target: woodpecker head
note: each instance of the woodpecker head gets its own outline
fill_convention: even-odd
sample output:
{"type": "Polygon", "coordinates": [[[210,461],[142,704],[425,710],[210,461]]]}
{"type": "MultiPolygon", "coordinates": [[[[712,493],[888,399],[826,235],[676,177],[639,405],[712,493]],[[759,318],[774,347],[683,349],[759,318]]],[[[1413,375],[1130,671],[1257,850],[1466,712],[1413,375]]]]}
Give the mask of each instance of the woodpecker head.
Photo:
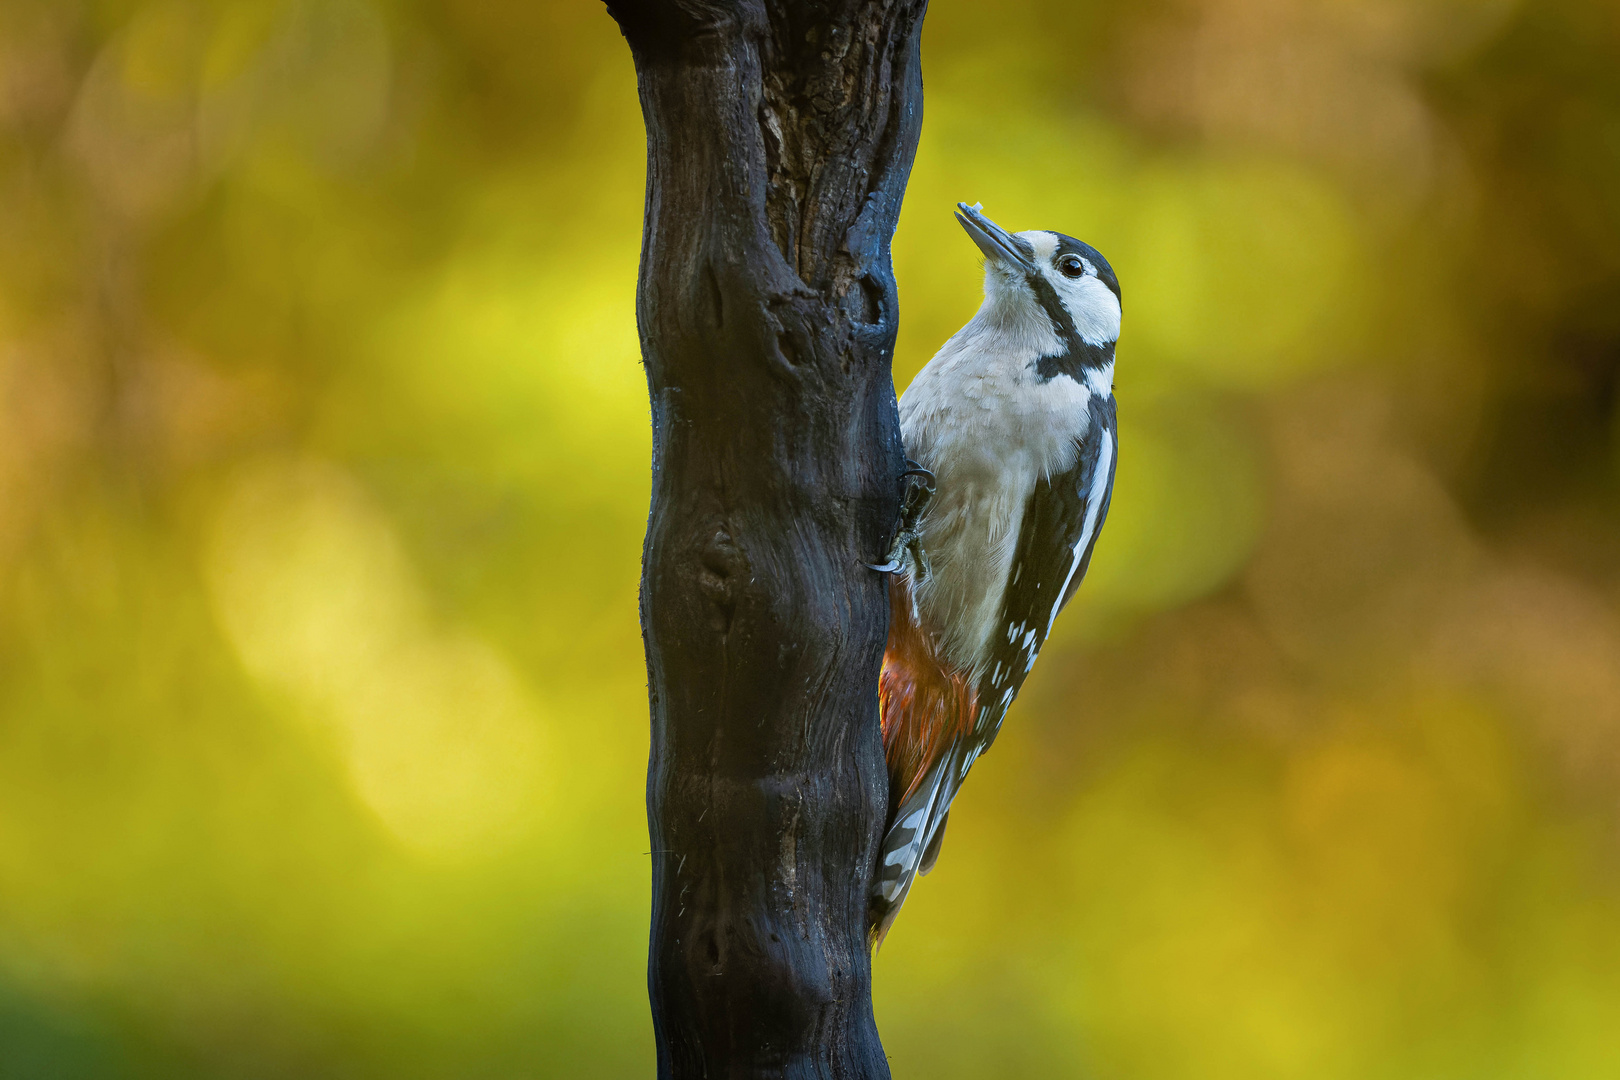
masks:
{"type": "Polygon", "coordinates": [[[1090,245],[1063,234],[1039,229],[1011,235],[988,219],[977,205],[958,204],[957,218],[986,257],[986,307],[999,313],[1003,318],[1022,321],[1043,312],[1063,348],[1083,367],[1112,363],[1113,346],[1119,335],[1121,316],[1120,291],[1115,273],[1105,258],[1090,245]]]}

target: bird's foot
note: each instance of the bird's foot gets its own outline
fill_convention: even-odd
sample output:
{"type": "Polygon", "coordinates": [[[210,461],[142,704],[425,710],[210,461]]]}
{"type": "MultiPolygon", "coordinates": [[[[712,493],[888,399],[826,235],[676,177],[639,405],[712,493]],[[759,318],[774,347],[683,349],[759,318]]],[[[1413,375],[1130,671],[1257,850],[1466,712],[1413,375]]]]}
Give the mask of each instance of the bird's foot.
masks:
{"type": "Polygon", "coordinates": [[[900,524],[882,565],[866,564],[872,569],[882,572],[904,571],[917,581],[927,580],[932,570],[921,542],[919,527],[922,516],[934,498],[936,487],[936,480],[934,474],[908,458],[907,467],[899,479],[906,484],[900,524]]]}

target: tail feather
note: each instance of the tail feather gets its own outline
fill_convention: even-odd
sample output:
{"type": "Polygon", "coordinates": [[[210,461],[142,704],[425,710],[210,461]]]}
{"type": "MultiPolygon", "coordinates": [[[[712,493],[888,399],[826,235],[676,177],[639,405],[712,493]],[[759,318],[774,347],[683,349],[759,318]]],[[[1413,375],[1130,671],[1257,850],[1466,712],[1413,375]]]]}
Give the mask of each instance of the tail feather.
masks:
{"type": "Polygon", "coordinates": [[[931,870],[937,858],[950,805],[965,771],[963,757],[978,715],[977,693],[966,676],[947,667],[917,623],[906,579],[898,574],[891,581],[891,630],[880,680],[882,725],[890,780],[890,827],[882,844],[877,876],[869,904],[873,941],[879,944],[892,924],[917,873],[931,870]]]}
{"type": "Polygon", "coordinates": [[[924,851],[917,871],[922,875],[926,875],[930,873],[938,859],[942,846],[943,837],[948,823],[949,808],[941,815],[927,846],[924,851]]]}
{"type": "Polygon", "coordinates": [[[951,772],[944,761],[934,767],[927,779],[904,801],[881,846],[877,875],[870,901],[873,946],[879,946],[895,920],[924,859],[940,832],[954,788],[951,772]]]}

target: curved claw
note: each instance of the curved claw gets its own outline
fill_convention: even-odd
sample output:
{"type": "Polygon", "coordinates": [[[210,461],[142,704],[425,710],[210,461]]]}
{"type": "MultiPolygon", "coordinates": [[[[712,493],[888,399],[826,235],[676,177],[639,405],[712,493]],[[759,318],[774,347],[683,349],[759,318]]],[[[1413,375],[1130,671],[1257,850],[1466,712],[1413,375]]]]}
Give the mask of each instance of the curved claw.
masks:
{"type": "Polygon", "coordinates": [[[900,474],[899,479],[903,480],[915,476],[923,479],[924,487],[930,492],[934,491],[937,485],[937,480],[933,472],[921,466],[911,459],[906,459],[908,468],[900,474]]]}
{"type": "Polygon", "coordinates": [[[862,563],[869,569],[883,573],[914,573],[919,581],[926,580],[930,574],[930,567],[918,533],[919,520],[936,493],[937,480],[933,472],[908,457],[905,461],[907,467],[897,478],[905,486],[901,518],[898,529],[883,564],[862,563]],[[915,477],[920,481],[916,488],[906,485],[906,481],[915,477]]]}

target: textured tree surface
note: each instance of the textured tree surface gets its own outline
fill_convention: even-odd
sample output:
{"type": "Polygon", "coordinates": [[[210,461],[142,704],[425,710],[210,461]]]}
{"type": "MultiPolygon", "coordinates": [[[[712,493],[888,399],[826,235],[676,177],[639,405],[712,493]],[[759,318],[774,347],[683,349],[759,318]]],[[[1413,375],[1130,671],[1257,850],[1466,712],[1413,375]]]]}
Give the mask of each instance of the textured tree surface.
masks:
{"type": "Polygon", "coordinates": [[[918,42],[925,0],[837,0],[824,4],[615,0],[608,5],[633,50],[648,138],[648,186],[637,313],[653,411],[654,477],[641,597],[653,729],[648,789],[653,891],[649,984],[661,1076],[887,1077],[871,1006],[865,899],[887,801],[875,685],[889,621],[885,578],[862,565],[880,560],[896,522],[903,455],[890,368],[898,314],[889,249],[921,122],[918,42]]]}

